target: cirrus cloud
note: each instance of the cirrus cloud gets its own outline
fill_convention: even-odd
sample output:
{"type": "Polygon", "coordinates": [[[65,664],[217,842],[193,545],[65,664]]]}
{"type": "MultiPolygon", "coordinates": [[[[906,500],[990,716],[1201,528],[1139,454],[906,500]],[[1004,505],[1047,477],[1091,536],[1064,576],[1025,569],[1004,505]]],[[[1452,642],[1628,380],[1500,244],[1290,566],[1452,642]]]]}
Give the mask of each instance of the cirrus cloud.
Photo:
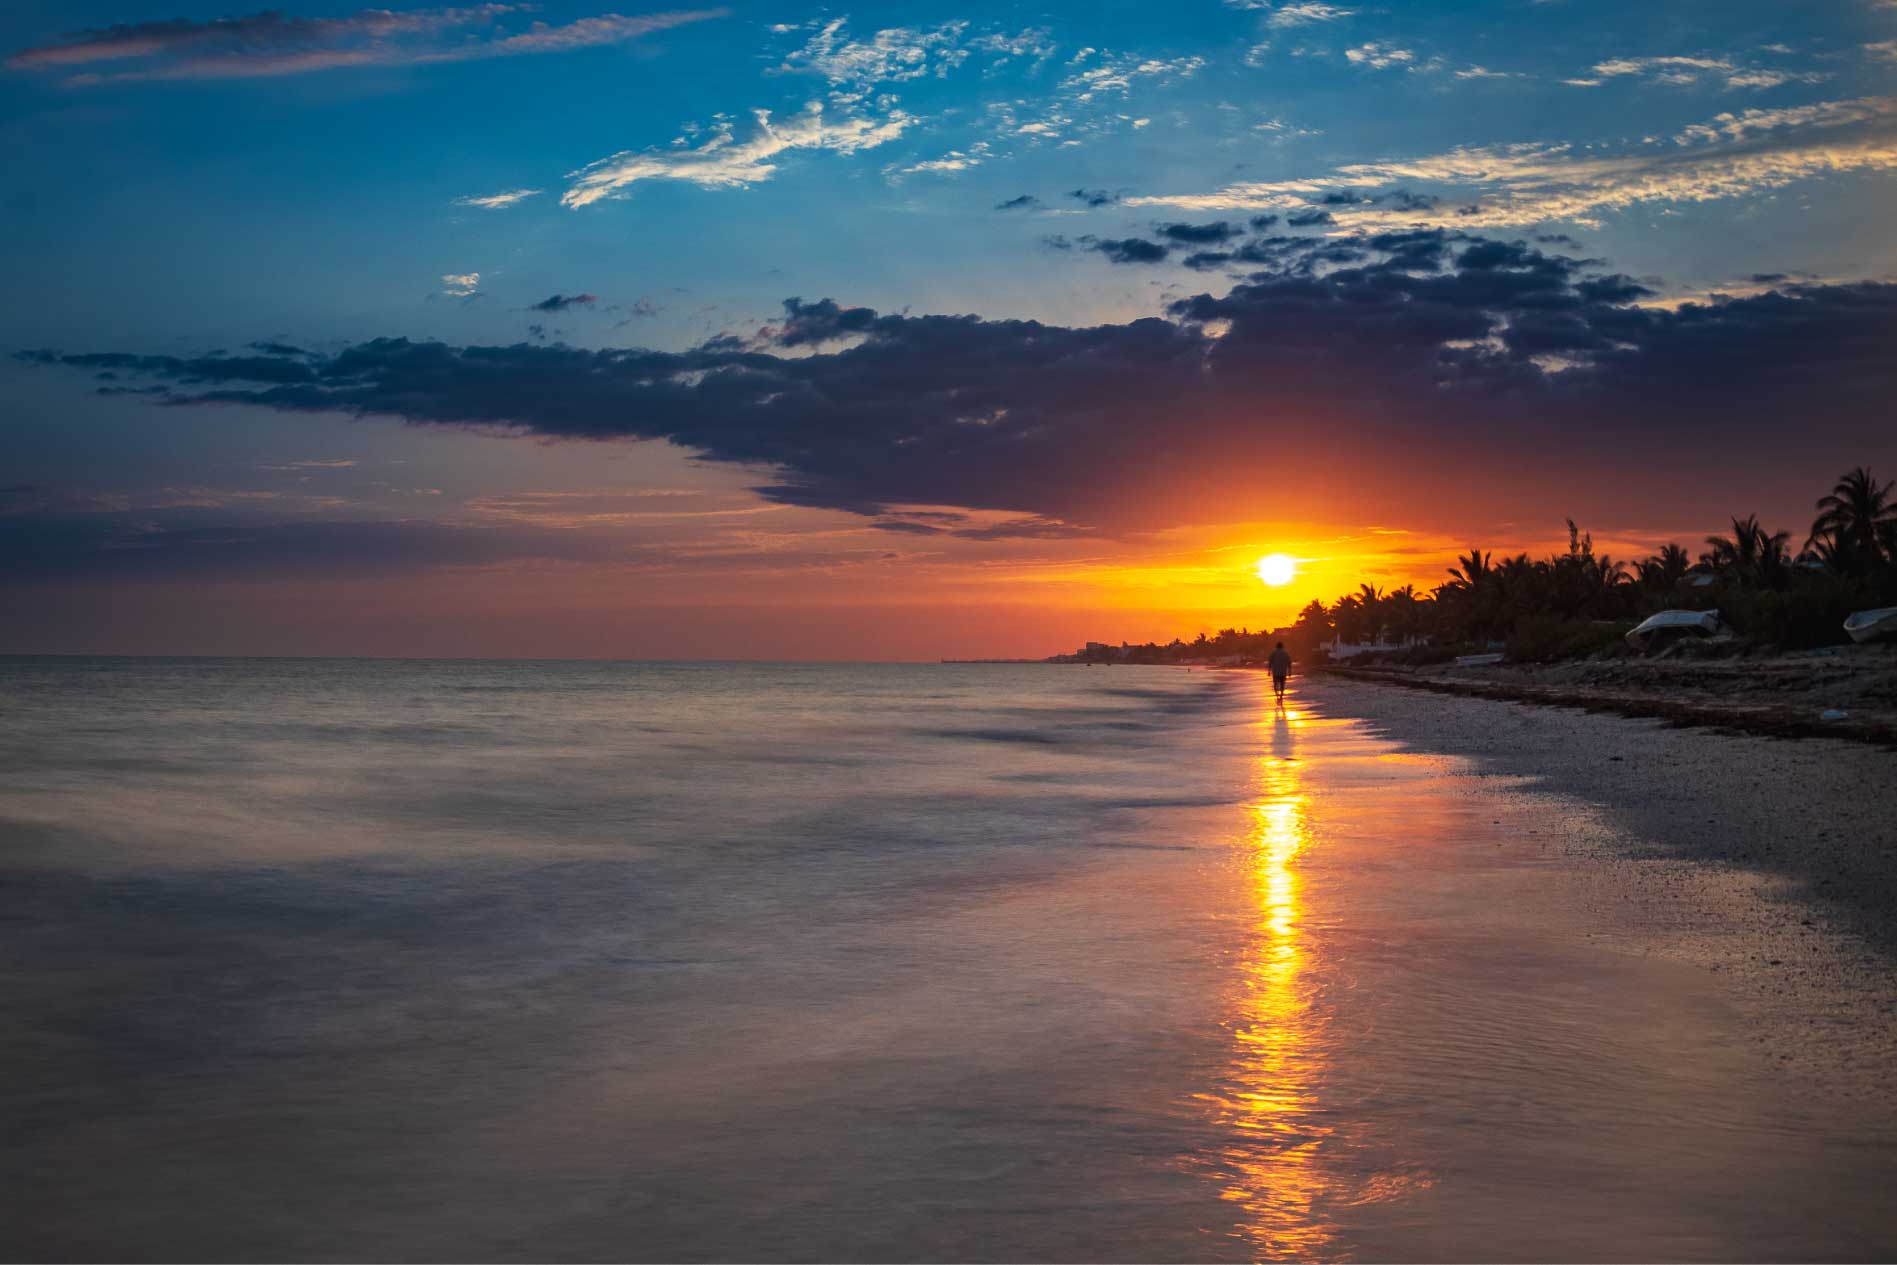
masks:
{"type": "Polygon", "coordinates": [[[536,189],[518,189],[489,195],[465,196],[454,199],[454,205],[465,206],[491,210],[496,210],[510,208],[529,198],[539,195],[543,191],[536,189]]]}
{"type": "Polygon", "coordinates": [[[492,2],[469,7],[418,10],[402,13],[370,8],[342,18],[301,18],[273,12],[203,21],[184,19],[125,24],[73,33],[60,40],[14,53],[4,64],[14,70],[65,70],[90,65],[133,63],[125,69],[81,72],[68,78],[70,83],[261,78],[354,67],[430,64],[560,52],[619,43],[656,31],[728,15],[724,8],[633,15],[607,14],[558,25],[535,22],[509,35],[500,24],[532,6],[492,2]],[[484,37],[443,42],[448,32],[482,28],[484,37]]]}
{"type": "Polygon", "coordinates": [[[1604,214],[1650,203],[1695,203],[1742,196],[1821,176],[1858,171],[1897,171],[1897,97],[1868,97],[1772,110],[1725,113],[1682,130],[1671,145],[1642,147],[1618,154],[1541,144],[1470,147],[1414,158],[1347,164],[1310,177],[1235,183],[1207,193],[1149,195],[1127,199],[1128,204],[1194,211],[1266,210],[1293,211],[1322,202],[1335,188],[1370,189],[1415,183],[1452,189],[1460,204],[1452,217],[1426,206],[1365,205],[1333,211],[1340,224],[1356,228],[1384,228],[1450,219],[1464,228],[1505,228],[1561,221],[1595,225],[1604,214]]]}
{"type": "Polygon", "coordinates": [[[620,195],[636,183],[653,180],[683,181],[708,189],[732,189],[767,181],[777,173],[781,155],[802,150],[852,154],[893,141],[918,120],[898,108],[879,118],[853,114],[828,119],[821,102],[811,101],[799,113],[777,120],[768,109],[755,110],[752,134],[740,141],[730,120],[716,122],[708,139],[696,146],[671,150],[623,151],[568,174],[572,183],[561,198],[562,205],[576,209],[620,195]]]}

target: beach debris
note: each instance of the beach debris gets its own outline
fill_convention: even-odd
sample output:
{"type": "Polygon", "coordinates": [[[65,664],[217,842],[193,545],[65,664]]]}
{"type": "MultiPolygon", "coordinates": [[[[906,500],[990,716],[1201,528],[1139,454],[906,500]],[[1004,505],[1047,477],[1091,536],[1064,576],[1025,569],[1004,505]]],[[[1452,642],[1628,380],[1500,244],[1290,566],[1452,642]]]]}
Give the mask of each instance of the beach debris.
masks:
{"type": "Polygon", "coordinates": [[[1843,628],[1853,641],[1860,643],[1897,635],[1897,606],[1855,612],[1844,621],[1843,628]]]}
{"type": "Polygon", "coordinates": [[[1849,713],[1843,709],[1829,708],[1820,713],[1820,719],[1826,721],[1839,721],[1848,719],[1849,713]]]}
{"type": "Polygon", "coordinates": [[[1455,659],[1455,665],[1459,667],[1471,667],[1488,666],[1501,663],[1504,657],[1503,653],[1482,653],[1459,656],[1455,659]]]}

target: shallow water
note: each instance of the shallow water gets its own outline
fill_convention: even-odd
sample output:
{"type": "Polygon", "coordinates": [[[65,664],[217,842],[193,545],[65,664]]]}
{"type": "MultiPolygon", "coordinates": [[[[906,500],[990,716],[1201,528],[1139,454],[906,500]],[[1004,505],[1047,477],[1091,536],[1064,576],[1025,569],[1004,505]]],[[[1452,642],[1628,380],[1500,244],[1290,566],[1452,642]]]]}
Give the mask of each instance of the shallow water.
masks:
{"type": "Polygon", "coordinates": [[[1897,1237],[1885,1190],[1897,1150],[1878,1130],[1767,1075],[1704,975],[1611,944],[1577,902],[1545,823],[1568,806],[1381,741],[1307,691],[1277,710],[1252,676],[1155,669],[258,661],[0,660],[0,859],[4,904],[0,1246],[10,1258],[992,1259],[1720,1259],[1889,1257],[1897,1237]]]}

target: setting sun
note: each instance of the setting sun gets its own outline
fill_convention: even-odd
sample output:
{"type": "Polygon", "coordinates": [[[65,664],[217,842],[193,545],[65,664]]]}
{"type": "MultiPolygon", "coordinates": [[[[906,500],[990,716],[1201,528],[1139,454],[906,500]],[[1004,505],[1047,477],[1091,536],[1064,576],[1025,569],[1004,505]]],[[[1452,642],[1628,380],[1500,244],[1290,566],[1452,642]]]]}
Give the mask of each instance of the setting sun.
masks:
{"type": "Polygon", "coordinates": [[[1255,573],[1262,582],[1269,586],[1278,587],[1288,584],[1295,578],[1297,570],[1296,561],[1293,557],[1280,553],[1273,553],[1260,559],[1255,568],[1255,573]]]}

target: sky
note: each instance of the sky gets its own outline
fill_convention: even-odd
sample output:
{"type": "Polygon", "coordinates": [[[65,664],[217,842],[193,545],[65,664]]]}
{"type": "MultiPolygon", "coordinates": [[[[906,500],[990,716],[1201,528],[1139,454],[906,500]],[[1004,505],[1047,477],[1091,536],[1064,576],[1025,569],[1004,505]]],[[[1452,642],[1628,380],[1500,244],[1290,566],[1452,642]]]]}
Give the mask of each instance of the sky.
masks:
{"type": "Polygon", "coordinates": [[[1057,6],[963,3],[819,7],[779,0],[657,9],[562,3],[382,8],[16,1],[0,13],[0,239],[11,301],[0,307],[0,653],[887,659],[1047,655],[1079,644],[1272,626],[1360,584],[1434,586],[1459,550],[1554,550],[1573,516],[1618,558],[1701,539],[1748,512],[1803,539],[1813,500],[1850,466],[1897,470],[1897,2],[1490,0],[1384,5],[1265,0],[1057,6]],[[1293,584],[1266,589],[1251,568],[1274,551],[1300,560],[1293,584]]]}

